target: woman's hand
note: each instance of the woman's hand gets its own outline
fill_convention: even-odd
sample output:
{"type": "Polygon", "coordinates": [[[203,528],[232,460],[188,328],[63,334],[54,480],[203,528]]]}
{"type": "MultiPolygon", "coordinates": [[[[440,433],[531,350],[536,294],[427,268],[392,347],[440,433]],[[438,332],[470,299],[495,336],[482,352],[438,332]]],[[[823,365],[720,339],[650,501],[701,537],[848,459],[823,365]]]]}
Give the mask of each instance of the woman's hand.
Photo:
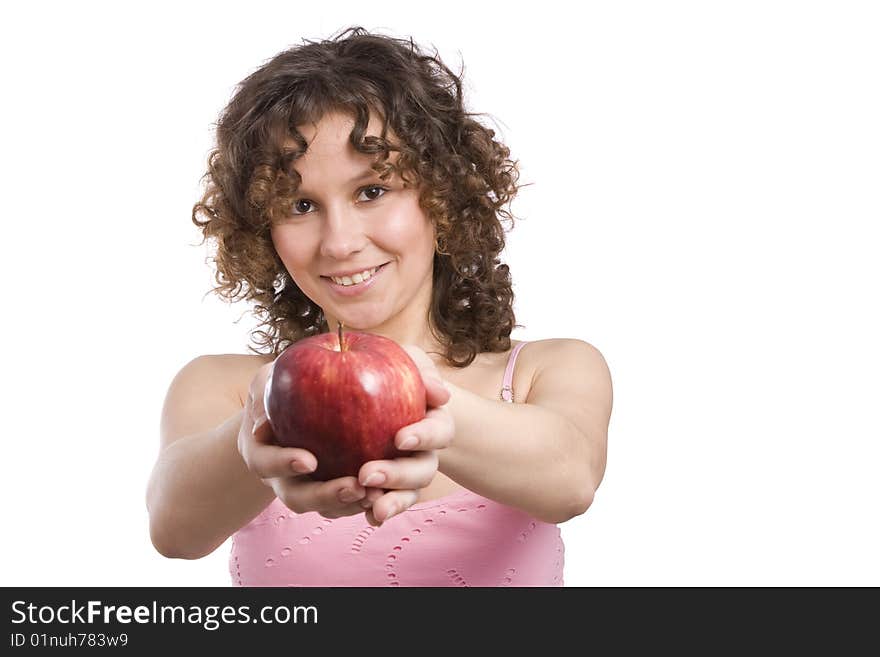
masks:
{"type": "Polygon", "coordinates": [[[397,448],[413,454],[390,460],[376,460],[365,463],[360,469],[358,480],[367,490],[363,504],[369,507],[366,512],[367,521],[374,526],[378,526],[392,516],[417,503],[420,497],[420,490],[430,484],[437,472],[438,458],[435,450],[446,448],[451,444],[455,432],[452,414],[444,405],[449,401],[451,395],[432,360],[422,349],[413,345],[402,345],[418,367],[426,389],[428,410],[425,418],[398,431],[394,438],[397,448]]]}
{"type": "Polygon", "coordinates": [[[373,501],[365,499],[366,490],[353,475],[325,481],[315,481],[305,476],[317,468],[317,458],[310,452],[300,448],[281,447],[275,444],[273,433],[265,414],[263,402],[265,384],[273,363],[269,363],[260,368],[252,380],[238,437],[238,448],[247,467],[272,488],[279,500],[296,513],[315,511],[327,518],[335,518],[362,513],[373,501]]]}

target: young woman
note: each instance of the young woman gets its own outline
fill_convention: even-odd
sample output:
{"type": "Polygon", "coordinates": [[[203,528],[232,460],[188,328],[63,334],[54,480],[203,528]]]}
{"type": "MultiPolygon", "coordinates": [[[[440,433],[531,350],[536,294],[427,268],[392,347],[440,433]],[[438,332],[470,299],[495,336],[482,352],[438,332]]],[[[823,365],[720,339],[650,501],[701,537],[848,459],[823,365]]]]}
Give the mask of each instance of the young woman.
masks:
{"type": "Polygon", "coordinates": [[[207,555],[231,537],[230,572],[234,584],[278,586],[542,586],[561,585],[564,549],[558,524],[587,511],[603,476],[612,399],[611,375],[599,350],[583,340],[564,338],[515,343],[509,338],[515,323],[510,272],[498,257],[505,244],[501,218],[513,219],[504,208],[516,193],[518,172],[505,147],[463,107],[460,78],[413,43],[351,27],[335,39],[305,43],[277,55],[241,82],[217,125],[217,147],[210,156],[205,195],[193,209],[193,220],[216,245],[217,292],[227,298],[252,300],[265,329],[253,333],[263,349],[252,354],[201,355],[185,365],[170,383],[162,413],[160,452],[146,492],[152,543],[164,556],[192,559],[207,555]],[[428,411],[425,419],[401,429],[394,439],[407,457],[366,463],[357,475],[319,482],[309,476],[317,464],[314,453],[275,445],[263,408],[263,389],[271,364],[284,348],[306,336],[337,330],[340,321],[346,329],[385,335],[404,347],[420,369],[427,391],[428,411]]]}

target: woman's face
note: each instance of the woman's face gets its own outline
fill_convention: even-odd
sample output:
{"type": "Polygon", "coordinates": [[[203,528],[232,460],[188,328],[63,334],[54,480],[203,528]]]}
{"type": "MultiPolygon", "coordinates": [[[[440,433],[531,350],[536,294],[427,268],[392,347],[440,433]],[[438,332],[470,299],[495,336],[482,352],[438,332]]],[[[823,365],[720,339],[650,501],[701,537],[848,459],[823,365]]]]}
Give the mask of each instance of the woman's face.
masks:
{"type": "MultiPolygon", "coordinates": [[[[308,143],[308,151],[293,165],[303,179],[292,206],[292,214],[275,222],[270,230],[273,243],[291,278],[309,298],[323,309],[327,318],[343,322],[346,327],[385,333],[407,331],[426,322],[432,291],[432,269],[434,250],[434,228],[419,205],[417,189],[406,187],[396,175],[384,182],[370,168],[372,156],[359,153],[350,145],[348,138],[355,121],[346,114],[332,113],[324,116],[318,123],[296,126],[308,143]],[[358,283],[366,270],[373,275],[358,283]]],[[[371,114],[367,134],[379,136],[382,129],[377,117],[371,114]]]]}

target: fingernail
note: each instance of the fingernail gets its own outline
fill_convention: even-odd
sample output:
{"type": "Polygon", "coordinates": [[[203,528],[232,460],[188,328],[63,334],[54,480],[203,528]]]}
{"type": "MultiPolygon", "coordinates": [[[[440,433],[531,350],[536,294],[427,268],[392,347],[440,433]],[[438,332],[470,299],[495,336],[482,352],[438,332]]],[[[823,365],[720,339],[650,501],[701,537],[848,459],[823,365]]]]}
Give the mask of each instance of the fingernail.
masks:
{"type": "Polygon", "coordinates": [[[252,429],[252,434],[255,435],[268,420],[264,416],[256,419],[252,429]]]}
{"type": "Polygon", "coordinates": [[[385,518],[384,522],[388,521],[391,518],[396,515],[398,511],[398,507],[395,506],[391,508],[391,509],[385,518]]]}
{"type": "Polygon", "coordinates": [[[386,476],[381,472],[374,472],[365,479],[362,483],[363,486],[378,486],[385,482],[386,476]]]}
{"type": "Polygon", "coordinates": [[[291,467],[295,472],[302,473],[308,473],[313,471],[313,468],[308,464],[298,460],[291,460],[291,467]]]}
{"type": "Polygon", "coordinates": [[[417,445],[418,441],[415,436],[408,436],[399,444],[399,449],[411,449],[417,445]]]}

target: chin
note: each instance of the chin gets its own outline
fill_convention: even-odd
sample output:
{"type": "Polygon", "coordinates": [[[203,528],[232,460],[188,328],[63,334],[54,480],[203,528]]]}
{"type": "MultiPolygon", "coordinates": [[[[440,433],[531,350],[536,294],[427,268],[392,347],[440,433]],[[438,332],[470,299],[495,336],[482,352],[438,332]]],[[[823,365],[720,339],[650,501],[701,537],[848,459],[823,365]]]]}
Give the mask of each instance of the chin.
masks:
{"type": "Polygon", "coordinates": [[[346,329],[354,330],[367,331],[380,325],[387,320],[387,315],[383,313],[367,311],[363,312],[352,311],[351,309],[342,309],[342,311],[333,313],[334,317],[343,324],[346,329]]]}

